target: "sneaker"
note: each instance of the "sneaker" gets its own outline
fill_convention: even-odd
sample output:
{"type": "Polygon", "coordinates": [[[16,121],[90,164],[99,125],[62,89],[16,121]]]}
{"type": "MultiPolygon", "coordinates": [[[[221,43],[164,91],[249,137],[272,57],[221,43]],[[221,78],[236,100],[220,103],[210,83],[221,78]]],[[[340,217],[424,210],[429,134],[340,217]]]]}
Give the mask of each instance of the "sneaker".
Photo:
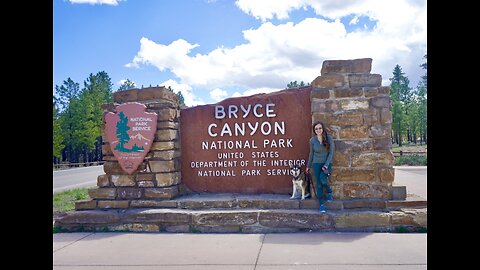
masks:
{"type": "Polygon", "coordinates": [[[321,205],[320,206],[319,211],[323,213],[326,212],[326,208],[324,204],[323,204],[321,205]]]}
{"type": "Polygon", "coordinates": [[[330,202],[334,199],[333,198],[332,193],[327,193],[327,201],[330,202]]]}

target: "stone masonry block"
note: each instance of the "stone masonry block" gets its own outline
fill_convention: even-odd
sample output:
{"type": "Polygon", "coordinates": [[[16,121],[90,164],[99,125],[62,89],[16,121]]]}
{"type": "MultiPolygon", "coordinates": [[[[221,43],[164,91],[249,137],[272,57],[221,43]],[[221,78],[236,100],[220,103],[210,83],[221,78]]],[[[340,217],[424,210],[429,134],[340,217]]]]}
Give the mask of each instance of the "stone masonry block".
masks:
{"type": "Polygon", "coordinates": [[[339,88],[334,90],[335,96],[335,98],[350,98],[359,97],[363,97],[363,93],[364,93],[362,89],[343,88],[339,88]]]}
{"type": "Polygon", "coordinates": [[[343,193],[344,197],[349,199],[364,198],[389,199],[391,198],[391,187],[386,186],[382,185],[367,184],[363,183],[345,183],[343,186],[343,193]]]}
{"type": "Polygon", "coordinates": [[[145,188],[145,198],[150,199],[171,199],[177,196],[178,194],[178,186],[171,186],[173,187],[157,188],[145,188]]]}
{"type": "Polygon", "coordinates": [[[178,129],[179,127],[179,122],[167,121],[158,121],[157,124],[157,129],[178,129]]]}
{"type": "Polygon", "coordinates": [[[171,141],[179,138],[178,130],[168,129],[163,129],[161,130],[157,130],[156,134],[155,132],[155,136],[154,140],[157,141],[171,141]]]}
{"type": "Polygon", "coordinates": [[[138,92],[137,97],[139,101],[156,100],[160,99],[163,100],[167,100],[175,102],[179,103],[178,102],[178,96],[174,93],[171,91],[167,90],[164,86],[159,86],[161,87],[151,87],[139,89],[138,88],[138,92]]]}
{"type": "Polygon", "coordinates": [[[99,201],[98,202],[98,208],[103,209],[109,209],[113,208],[120,209],[124,209],[129,207],[129,201],[127,200],[101,200],[99,201]]]}
{"type": "Polygon", "coordinates": [[[329,123],[329,125],[335,125],[342,126],[355,125],[360,126],[364,124],[363,121],[363,113],[360,111],[347,111],[349,112],[344,112],[331,114],[331,115],[326,117],[326,123],[329,123]]]}
{"type": "Polygon", "coordinates": [[[336,165],[334,166],[345,167],[349,167],[350,163],[350,157],[348,154],[341,152],[337,150],[334,155],[333,158],[332,164],[336,165]]]}
{"type": "Polygon", "coordinates": [[[407,195],[406,186],[392,186],[392,200],[405,200],[407,195]]]}
{"type": "Polygon", "coordinates": [[[131,186],[135,186],[135,176],[133,175],[111,175],[111,180],[114,186],[118,187],[131,186]]]}
{"type": "Polygon", "coordinates": [[[88,190],[88,195],[89,193],[90,198],[95,199],[115,199],[116,195],[116,188],[100,188],[96,187],[98,188],[92,188],[88,190]]]}
{"type": "Polygon", "coordinates": [[[389,125],[374,125],[370,127],[369,132],[369,137],[375,138],[384,137],[390,136],[391,126],[389,125]]]}
{"type": "Polygon", "coordinates": [[[368,130],[369,129],[365,126],[351,126],[349,127],[341,128],[339,134],[339,139],[350,139],[367,138],[369,137],[368,130]]]}
{"type": "MultiPolygon", "coordinates": [[[[389,167],[387,168],[379,168],[378,170],[379,176],[379,180],[383,183],[392,183],[394,180],[395,173],[395,169],[393,167],[389,167]]],[[[391,165],[393,166],[393,162],[391,165]]],[[[393,154],[392,155],[393,157],[393,154]]]]}
{"type": "Polygon", "coordinates": [[[347,99],[345,100],[341,100],[337,101],[341,110],[347,111],[352,110],[365,110],[369,108],[369,103],[367,100],[363,99],[347,99]]]}
{"type": "Polygon", "coordinates": [[[131,89],[123,91],[119,91],[112,93],[113,101],[117,103],[133,102],[138,100],[138,90],[140,89],[135,88],[133,89],[131,89]]]}
{"type": "Polygon", "coordinates": [[[158,116],[158,120],[156,121],[170,121],[172,122],[177,121],[178,117],[178,110],[170,108],[164,108],[166,109],[161,109],[157,111],[158,116]]]}
{"type": "Polygon", "coordinates": [[[372,167],[372,169],[354,168],[336,167],[332,172],[332,179],[333,177],[338,181],[350,182],[354,181],[371,182],[375,180],[375,171],[372,167]]]}
{"type": "Polygon", "coordinates": [[[151,169],[153,173],[166,172],[170,172],[175,171],[175,162],[171,160],[171,161],[152,160],[150,160],[149,163],[151,169]]]}
{"type": "Polygon", "coordinates": [[[321,70],[321,76],[334,73],[356,73],[369,74],[371,70],[372,62],[372,58],[362,58],[364,59],[344,60],[327,60],[323,62],[321,70]]]}
{"type": "Polygon", "coordinates": [[[123,199],[137,199],[142,198],[143,190],[145,189],[141,188],[135,188],[127,187],[123,187],[117,189],[118,198],[123,199]]]}
{"type": "Polygon", "coordinates": [[[175,143],[171,141],[167,141],[169,142],[153,142],[152,146],[151,147],[151,151],[159,151],[170,150],[174,150],[175,148],[175,143]]]}
{"type": "Polygon", "coordinates": [[[327,89],[323,88],[319,88],[313,87],[312,91],[311,92],[311,99],[315,99],[313,98],[320,99],[329,99],[330,97],[330,91],[327,89]]]}
{"type": "MultiPolygon", "coordinates": [[[[380,120],[380,124],[390,124],[392,123],[392,114],[389,108],[383,108],[379,110],[380,120]]],[[[392,125],[388,125],[390,126],[392,125]]]]}
{"type": "Polygon", "coordinates": [[[347,77],[346,79],[344,75],[336,74],[330,74],[326,75],[318,76],[318,77],[312,81],[311,85],[314,87],[323,88],[344,87],[348,87],[348,82],[347,77]]]}
{"type": "Polygon", "coordinates": [[[101,175],[97,176],[97,186],[100,187],[106,187],[110,186],[110,184],[109,180],[108,175],[104,174],[105,175],[101,175]]]}
{"type": "Polygon", "coordinates": [[[390,225],[391,215],[388,213],[377,212],[371,211],[373,212],[354,212],[342,214],[335,216],[335,228],[341,229],[344,228],[352,228],[387,227],[390,225]]]}
{"type": "Polygon", "coordinates": [[[155,175],[158,188],[159,187],[165,187],[179,184],[181,181],[181,173],[179,172],[174,172],[170,173],[158,173],[155,175]]]}
{"type": "Polygon", "coordinates": [[[382,78],[380,74],[348,74],[348,79],[350,87],[379,87],[381,86],[382,78]]]}
{"type": "Polygon", "coordinates": [[[370,102],[371,106],[375,108],[386,108],[390,109],[390,97],[388,96],[378,96],[370,98],[370,102]]]}
{"type": "Polygon", "coordinates": [[[394,158],[392,153],[390,152],[382,151],[380,152],[363,152],[352,155],[352,167],[370,167],[374,165],[387,165],[385,166],[393,165],[394,161],[394,158]]]}
{"type": "Polygon", "coordinates": [[[181,156],[181,155],[180,151],[176,150],[168,150],[164,151],[153,151],[153,158],[155,158],[161,160],[172,160],[181,156]]]}
{"type": "Polygon", "coordinates": [[[373,146],[373,144],[372,140],[338,140],[336,141],[335,142],[335,150],[337,151],[341,151],[347,153],[351,153],[361,151],[368,151],[372,150],[373,146]]]}
{"type": "Polygon", "coordinates": [[[95,209],[97,206],[97,201],[95,200],[89,199],[85,199],[87,200],[83,200],[75,201],[75,210],[82,210],[95,209]]]}

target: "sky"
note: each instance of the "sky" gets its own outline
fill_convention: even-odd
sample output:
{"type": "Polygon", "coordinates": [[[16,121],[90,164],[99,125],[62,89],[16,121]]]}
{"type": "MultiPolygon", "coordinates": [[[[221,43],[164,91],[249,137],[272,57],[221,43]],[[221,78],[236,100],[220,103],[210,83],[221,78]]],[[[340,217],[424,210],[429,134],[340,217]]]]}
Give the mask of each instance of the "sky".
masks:
{"type": "Polygon", "coordinates": [[[83,86],[84,81],[91,75],[105,70],[112,80],[114,92],[127,79],[134,82],[136,87],[169,86],[176,92],[181,91],[187,106],[192,106],[215,103],[227,98],[279,91],[286,88],[288,83],[294,81],[310,83],[320,74],[323,61],[372,58],[372,74],[382,74],[382,86],[389,86],[394,67],[398,64],[410,81],[410,87],[415,88],[425,72],[420,66],[427,51],[427,15],[426,0],[343,0],[105,0],[54,0],[53,11],[53,89],[69,78],[83,86]]]}

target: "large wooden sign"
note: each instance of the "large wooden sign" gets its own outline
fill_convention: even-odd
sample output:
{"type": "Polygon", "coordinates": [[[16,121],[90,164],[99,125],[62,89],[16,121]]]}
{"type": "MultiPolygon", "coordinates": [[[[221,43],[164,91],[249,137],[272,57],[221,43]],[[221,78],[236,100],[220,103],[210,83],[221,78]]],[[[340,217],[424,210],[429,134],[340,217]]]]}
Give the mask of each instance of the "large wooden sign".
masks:
{"type": "Polygon", "coordinates": [[[156,132],[157,120],[157,114],[153,112],[145,112],[146,106],[143,104],[135,102],[129,102],[117,106],[115,114],[110,112],[105,115],[106,127],[106,135],[112,151],[122,169],[129,174],[132,174],[143,161],[144,158],[149,151],[153,141],[156,132]]]}
{"type": "Polygon", "coordinates": [[[181,138],[182,182],[193,191],[202,192],[224,192],[253,194],[266,193],[287,194],[292,190],[291,177],[289,173],[289,164],[298,163],[305,169],[309,152],[309,146],[308,141],[311,136],[311,106],[310,99],[311,87],[304,88],[285,90],[267,94],[260,94],[247,97],[231,98],[215,104],[186,108],[181,111],[181,138]]]}

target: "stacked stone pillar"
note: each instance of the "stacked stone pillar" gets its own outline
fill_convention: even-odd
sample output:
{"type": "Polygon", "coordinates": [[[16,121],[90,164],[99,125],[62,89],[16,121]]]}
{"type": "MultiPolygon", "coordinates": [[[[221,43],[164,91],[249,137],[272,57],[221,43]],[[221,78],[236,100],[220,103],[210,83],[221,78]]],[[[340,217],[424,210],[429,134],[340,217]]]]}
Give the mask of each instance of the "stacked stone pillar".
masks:
{"type": "Polygon", "coordinates": [[[382,77],[378,74],[371,74],[372,58],[350,60],[329,60],[323,62],[320,76],[313,80],[311,98],[312,122],[321,121],[330,128],[335,144],[335,153],[333,161],[332,175],[330,181],[335,198],[342,199],[390,199],[392,195],[392,183],[394,179],[394,157],[391,151],[391,125],[392,117],[390,109],[390,87],[381,87],[382,77]]]}
{"type": "Polygon", "coordinates": [[[119,208],[117,209],[148,207],[168,207],[168,200],[177,197],[180,192],[181,177],[180,166],[180,146],[179,123],[180,110],[178,96],[164,87],[150,87],[139,89],[132,89],[113,93],[113,103],[103,105],[104,115],[108,112],[116,113],[115,109],[117,105],[128,102],[137,102],[145,104],[148,112],[155,112],[158,116],[157,128],[154,140],[150,150],[143,161],[134,173],[130,174],[124,172],[115,158],[105,135],[105,124],[103,130],[103,144],[102,149],[105,174],[97,176],[97,188],[88,189],[90,200],[76,201],[76,210],[95,209],[104,209],[119,208]]]}

